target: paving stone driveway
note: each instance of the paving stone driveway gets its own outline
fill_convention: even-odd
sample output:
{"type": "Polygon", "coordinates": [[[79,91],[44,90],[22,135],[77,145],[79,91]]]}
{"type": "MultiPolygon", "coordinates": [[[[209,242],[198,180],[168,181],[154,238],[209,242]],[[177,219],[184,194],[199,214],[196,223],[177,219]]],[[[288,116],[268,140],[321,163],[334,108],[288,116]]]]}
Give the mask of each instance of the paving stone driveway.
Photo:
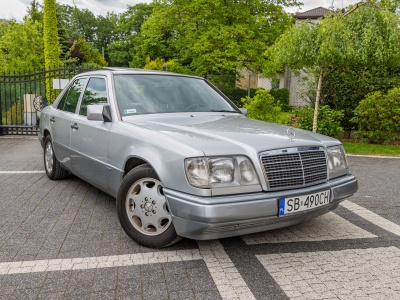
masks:
{"type": "Polygon", "coordinates": [[[43,171],[42,150],[36,139],[0,137],[0,299],[231,299],[400,299],[400,159],[349,157],[351,170],[359,179],[360,191],[335,211],[300,225],[273,231],[233,238],[209,241],[184,240],[178,244],[163,250],[149,249],[138,245],[126,236],[118,222],[113,198],[75,177],[60,181],[49,181],[43,171]]]}

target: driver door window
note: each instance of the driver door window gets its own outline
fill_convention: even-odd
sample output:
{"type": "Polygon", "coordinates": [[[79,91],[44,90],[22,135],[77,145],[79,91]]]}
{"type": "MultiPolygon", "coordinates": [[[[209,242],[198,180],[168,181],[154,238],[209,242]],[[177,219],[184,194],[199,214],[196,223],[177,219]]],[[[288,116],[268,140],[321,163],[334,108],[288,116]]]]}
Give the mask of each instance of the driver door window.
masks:
{"type": "Polygon", "coordinates": [[[93,104],[97,104],[106,105],[107,103],[107,96],[106,83],[104,78],[95,78],[95,77],[90,79],[85,91],[83,95],[82,101],[79,113],[79,115],[86,116],[87,116],[87,106],[93,104]]]}

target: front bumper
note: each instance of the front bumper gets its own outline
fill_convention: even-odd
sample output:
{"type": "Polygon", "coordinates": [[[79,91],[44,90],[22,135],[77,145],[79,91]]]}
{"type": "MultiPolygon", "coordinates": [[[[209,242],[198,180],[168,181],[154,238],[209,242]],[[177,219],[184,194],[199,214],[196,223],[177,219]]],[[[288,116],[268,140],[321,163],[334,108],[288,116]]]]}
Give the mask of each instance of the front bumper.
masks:
{"type": "Polygon", "coordinates": [[[314,186],[291,190],[274,192],[265,192],[246,194],[209,197],[203,197],[186,194],[165,188],[164,191],[172,216],[174,226],[178,235],[189,238],[201,240],[222,238],[269,230],[288,226],[300,223],[328,212],[336,208],[340,201],[354,194],[358,188],[357,180],[352,174],[333,179],[328,182],[314,186]],[[305,195],[331,189],[329,204],[321,207],[287,216],[278,217],[278,198],[305,195]]]}

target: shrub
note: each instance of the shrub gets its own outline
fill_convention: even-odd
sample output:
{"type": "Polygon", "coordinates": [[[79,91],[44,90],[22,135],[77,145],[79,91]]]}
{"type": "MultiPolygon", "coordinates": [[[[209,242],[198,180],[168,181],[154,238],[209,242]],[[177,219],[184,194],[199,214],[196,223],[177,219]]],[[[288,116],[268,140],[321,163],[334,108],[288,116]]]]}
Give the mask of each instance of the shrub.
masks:
{"type": "MultiPolygon", "coordinates": [[[[281,107],[283,111],[289,111],[290,109],[289,103],[290,99],[290,93],[288,89],[283,88],[281,89],[274,89],[270,90],[270,93],[273,97],[276,105],[281,107]]],[[[239,107],[243,107],[243,103],[242,99],[248,97],[249,92],[247,89],[233,88],[226,88],[221,90],[235,105],[239,107]]],[[[258,89],[250,89],[250,96],[252,99],[255,95],[258,89]]]]}
{"type": "Polygon", "coordinates": [[[275,98],[271,95],[269,91],[261,89],[258,89],[255,94],[254,98],[248,97],[242,99],[244,106],[248,111],[248,117],[259,120],[271,122],[275,123],[286,124],[288,119],[288,114],[283,112],[282,108],[279,102],[276,102],[275,98]]]}
{"type": "MultiPolygon", "coordinates": [[[[317,132],[326,135],[333,137],[336,137],[342,130],[340,123],[343,117],[343,111],[337,111],[332,109],[328,106],[320,106],[318,112],[318,121],[317,132]]],[[[313,123],[314,109],[308,105],[303,107],[299,107],[294,109],[290,120],[292,126],[301,128],[307,130],[311,131],[313,127],[313,123]]]]}
{"type": "Polygon", "coordinates": [[[107,62],[103,58],[99,51],[96,49],[91,49],[88,43],[82,38],[80,38],[71,40],[69,45],[70,47],[67,56],[69,62],[74,62],[80,65],[92,63],[92,64],[100,66],[107,66],[107,62]]]}
{"type": "Polygon", "coordinates": [[[272,89],[270,92],[270,94],[274,97],[275,101],[280,103],[280,105],[284,111],[288,111],[290,108],[289,101],[290,103],[290,93],[289,89],[283,88],[281,89],[272,89]]]}
{"type": "MultiPolygon", "coordinates": [[[[400,86],[400,68],[396,67],[392,68],[375,67],[366,69],[362,68],[341,68],[334,66],[326,69],[322,86],[321,104],[327,105],[336,110],[343,110],[344,116],[341,125],[347,130],[351,130],[355,125],[352,121],[355,109],[360,102],[370,93],[377,91],[382,91],[386,92],[395,87],[400,86]]],[[[316,82],[314,86],[315,90],[316,82]]]]}
{"type": "Polygon", "coordinates": [[[358,128],[356,132],[356,136],[366,139],[371,143],[387,143],[396,139],[400,130],[400,88],[394,88],[386,94],[379,92],[374,92],[367,95],[366,98],[361,101],[354,111],[354,118],[351,120],[356,123],[358,128]]]}
{"type": "Polygon", "coordinates": [[[178,73],[183,74],[191,74],[192,72],[187,68],[183,66],[178,62],[174,60],[165,61],[163,58],[156,58],[155,60],[151,60],[150,56],[146,56],[146,63],[144,67],[144,69],[155,70],[166,70],[170,72],[178,73]]]}
{"type": "Polygon", "coordinates": [[[24,116],[23,105],[22,107],[18,100],[6,112],[3,112],[2,118],[3,124],[7,124],[22,125],[24,121],[24,116]]]}

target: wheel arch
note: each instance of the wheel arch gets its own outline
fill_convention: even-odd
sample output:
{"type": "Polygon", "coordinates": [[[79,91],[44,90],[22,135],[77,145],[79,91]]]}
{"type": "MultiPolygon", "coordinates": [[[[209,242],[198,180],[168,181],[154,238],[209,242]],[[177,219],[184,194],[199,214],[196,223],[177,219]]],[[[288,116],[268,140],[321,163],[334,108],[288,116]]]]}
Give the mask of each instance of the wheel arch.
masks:
{"type": "Polygon", "coordinates": [[[50,131],[47,129],[45,129],[43,133],[44,139],[46,139],[46,137],[50,135],[50,131]]]}
{"type": "Polygon", "coordinates": [[[159,178],[159,175],[156,170],[152,165],[151,163],[144,159],[140,157],[134,156],[130,156],[125,163],[124,168],[124,172],[123,177],[124,177],[133,169],[139,166],[144,164],[148,164],[156,173],[159,178]]]}

